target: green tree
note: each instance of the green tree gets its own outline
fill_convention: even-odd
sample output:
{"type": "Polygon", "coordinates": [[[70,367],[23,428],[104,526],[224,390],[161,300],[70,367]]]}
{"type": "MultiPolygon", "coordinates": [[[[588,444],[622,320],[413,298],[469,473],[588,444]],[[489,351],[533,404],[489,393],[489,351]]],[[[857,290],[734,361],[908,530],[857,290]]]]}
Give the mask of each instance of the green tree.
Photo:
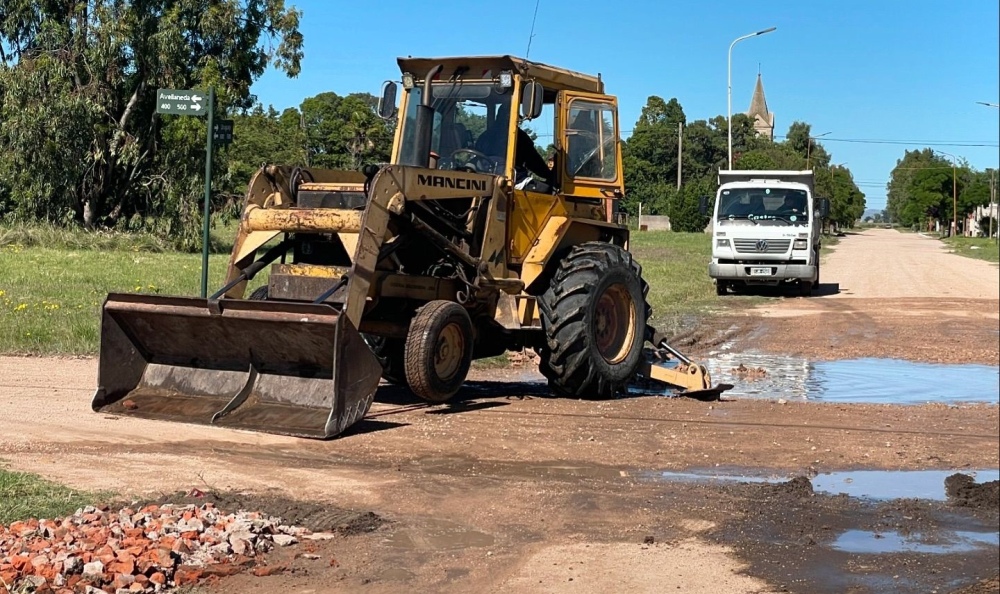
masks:
{"type": "Polygon", "coordinates": [[[251,106],[250,86],[271,63],[291,76],[299,73],[303,40],[298,28],[300,12],[284,6],[284,0],[65,0],[38,2],[5,2],[0,10],[0,144],[6,149],[0,157],[0,185],[9,188],[9,199],[2,204],[9,214],[61,222],[79,221],[89,227],[167,214],[163,230],[174,235],[197,227],[198,178],[203,160],[205,122],[198,118],[154,115],[157,88],[217,88],[219,111],[251,106]]]}
{"type": "Polygon", "coordinates": [[[341,97],[332,92],[325,92],[304,100],[301,106],[302,121],[306,132],[309,166],[332,169],[357,169],[365,163],[388,161],[392,142],[392,130],[387,123],[379,118],[375,111],[377,100],[367,93],[356,93],[341,97]]]}

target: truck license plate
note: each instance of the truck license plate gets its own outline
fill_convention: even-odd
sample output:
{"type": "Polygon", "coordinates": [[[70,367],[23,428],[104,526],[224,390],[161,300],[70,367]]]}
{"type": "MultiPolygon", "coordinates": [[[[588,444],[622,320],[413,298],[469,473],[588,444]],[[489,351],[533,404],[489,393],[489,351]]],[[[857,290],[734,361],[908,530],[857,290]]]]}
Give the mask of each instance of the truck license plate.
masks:
{"type": "Polygon", "coordinates": [[[770,267],[752,267],[750,273],[751,271],[751,276],[771,276],[772,272],[770,267]]]}

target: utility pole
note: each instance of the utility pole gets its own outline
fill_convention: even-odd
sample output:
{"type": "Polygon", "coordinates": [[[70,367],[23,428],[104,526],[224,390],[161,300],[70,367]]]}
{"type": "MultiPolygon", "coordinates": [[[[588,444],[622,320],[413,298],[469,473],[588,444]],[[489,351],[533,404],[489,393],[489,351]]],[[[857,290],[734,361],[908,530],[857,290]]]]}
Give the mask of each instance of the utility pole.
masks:
{"type": "MultiPolygon", "coordinates": [[[[998,213],[998,209],[996,193],[995,169],[991,169],[990,174],[990,192],[989,233],[988,237],[992,239],[993,235],[994,219],[998,213]]],[[[998,229],[997,237],[1000,237],[1000,229],[998,229]]]]}
{"type": "Polygon", "coordinates": [[[681,190],[682,176],[682,137],[683,123],[678,121],[678,150],[677,173],[677,190],[681,190]]]}

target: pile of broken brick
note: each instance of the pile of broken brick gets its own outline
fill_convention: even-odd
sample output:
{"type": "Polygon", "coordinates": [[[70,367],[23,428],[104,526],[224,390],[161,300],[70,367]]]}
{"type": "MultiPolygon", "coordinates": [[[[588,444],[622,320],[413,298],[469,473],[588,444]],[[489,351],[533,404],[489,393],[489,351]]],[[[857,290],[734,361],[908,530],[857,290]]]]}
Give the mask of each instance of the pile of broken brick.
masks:
{"type": "Polygon", "coordinates": [[[137,509],[127,508],[112,512],[109,508],[86,507],[67,517],[55,520],[27,520],[0,527],[0,594],[25,592],[63,594],[148,593],[246,571],[262,576],[284,571],[284,566],[268,566],[261,555],[275,546],[288,546],[302,539],[316,540],[331,538],[333,534],[314,534],[305,529],[281,524],[280,519],[253,512],[224,513],[211,503],[200,505],[149,505],[137,509]]]}

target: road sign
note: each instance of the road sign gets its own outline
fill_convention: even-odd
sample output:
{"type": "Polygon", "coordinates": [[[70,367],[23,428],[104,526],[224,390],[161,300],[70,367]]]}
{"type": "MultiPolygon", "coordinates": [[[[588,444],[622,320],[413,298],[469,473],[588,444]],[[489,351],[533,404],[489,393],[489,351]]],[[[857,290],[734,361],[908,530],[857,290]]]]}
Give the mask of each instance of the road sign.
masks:
{"type": "Polygon", "coordinates": [[[206,92],[193,90],[158,89],[157,94],[156,113],[167,114],[201,116],[206,115],[209,111],[209,99],[206,92]]]}
{"type": "Polygon", "coordinates": [[[208,278],[208,249],[210,220],[213,139],[227,144],[232,141],[233,124],[231,120],[222,120],[217,125],[213,122],[215,97],[214,88],[209,88],[208,92],[193,90],[157,89],[156,113],[195,116],[207,116],[207,126],[205,160],[205,192],[203,218],[203,231],[201,297],[206,297],[208,278]]]}
{"type": "Polygon", "coordinates": [[[213,128],[213,141],[221,144],[229,144],[233,142],[234,120],[221,120],[214,123],[213,128]]]}

